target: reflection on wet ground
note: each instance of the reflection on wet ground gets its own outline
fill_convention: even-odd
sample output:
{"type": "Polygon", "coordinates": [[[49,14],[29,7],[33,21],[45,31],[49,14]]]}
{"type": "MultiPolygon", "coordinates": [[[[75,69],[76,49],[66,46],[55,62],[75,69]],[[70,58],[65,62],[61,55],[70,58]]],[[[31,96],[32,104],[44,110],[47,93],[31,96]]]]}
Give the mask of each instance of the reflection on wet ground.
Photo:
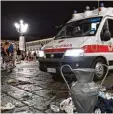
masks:
{"type": "MultiPolygon", "coordinates": [[[[47,73],[42,73],[44,72],[39,71],[38,66],[36,62],[32,62],[23,64],[25,63],[23,63],[18,65],[17,66],[13,71],[14,72],[10,73],[2,72],[1,77],[2,86],[1,91],[2,92],[1,97],[2,100],[1,105],[4,106],[9,102],[15,105],[15,108],[11,110],[6,110],[2,112],[11,113],[21,112],[26,113],[38,113],[45,112],[49,113],[52,112],[49,106],[50,103],[59,105],[59,104],[61,101],[69,96],[68,93],[67,87],[66,87],[65,83],[61,82],[56,82],[52,80],[52,76],[47,73]],[[52,99],[54,100],[51,100],[52,99]]],[[[111,74],[105,81],[105,85],[108,85],[113,83],[113,75],[111,74]]],[[[100,83],[99,81],[98,83],[100,83]]],[[[112,90],[111,92],[113,92],[112,90]]]]}

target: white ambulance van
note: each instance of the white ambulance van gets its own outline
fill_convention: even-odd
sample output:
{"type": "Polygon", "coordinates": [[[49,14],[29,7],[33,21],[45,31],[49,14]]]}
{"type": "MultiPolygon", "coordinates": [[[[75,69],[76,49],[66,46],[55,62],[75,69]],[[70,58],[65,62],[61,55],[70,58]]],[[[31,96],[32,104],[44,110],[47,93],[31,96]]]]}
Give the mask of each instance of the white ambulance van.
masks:
{"type": "MultiPolygon", "coordinates": [[[[73,69],[78,68],[95,68],[96,70],[95,79],[98,80],[102,79],[106,72],[106,68],[101,64],[105,64],[109,66],[109,70],[113,70],[113,7],[105,8],[102,3],[99,8],[93,10],[89,10],[88,6],[86,11],[82,13],[78,13],[75,11],[71,20],[65,24],[65,25],[55,37],[54,40],[49,43],[42,48],[39,54],[40,56],[39,62],[40,66],[39,67],[41,71],[48,72],[54,75],[60,76],[59,75],[61,66],[65,64],[69,64],[73,69]]],[[[68,68],[64,68],[63,72],[66,74],[69,74],[70,77],[71,72],[68,68]]]]}

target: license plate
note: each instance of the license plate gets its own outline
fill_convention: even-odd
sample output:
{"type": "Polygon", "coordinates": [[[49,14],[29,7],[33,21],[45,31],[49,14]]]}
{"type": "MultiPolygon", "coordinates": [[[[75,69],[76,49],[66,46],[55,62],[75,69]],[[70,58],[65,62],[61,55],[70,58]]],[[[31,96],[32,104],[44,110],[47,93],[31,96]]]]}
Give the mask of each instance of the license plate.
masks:
{"type": "Polygon", "coordinates": [[[47,68],[47,72],[54,73],[56,73],[56,69],[54,68],[47,68]]]}

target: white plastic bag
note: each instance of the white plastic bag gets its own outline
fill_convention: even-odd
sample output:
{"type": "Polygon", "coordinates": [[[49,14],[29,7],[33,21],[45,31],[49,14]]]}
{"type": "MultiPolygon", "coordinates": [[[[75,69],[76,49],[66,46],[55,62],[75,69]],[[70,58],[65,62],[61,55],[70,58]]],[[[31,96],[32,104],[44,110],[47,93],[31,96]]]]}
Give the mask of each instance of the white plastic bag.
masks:
{"type": "Polygon", "coordinates": [[[67,99],[62,101],[60,104],[60,109],[65,111],[65,112],[69,114],[69,113],[73,113],[74,106],[72,100],[71,96],[70,98],[67,99]]]}

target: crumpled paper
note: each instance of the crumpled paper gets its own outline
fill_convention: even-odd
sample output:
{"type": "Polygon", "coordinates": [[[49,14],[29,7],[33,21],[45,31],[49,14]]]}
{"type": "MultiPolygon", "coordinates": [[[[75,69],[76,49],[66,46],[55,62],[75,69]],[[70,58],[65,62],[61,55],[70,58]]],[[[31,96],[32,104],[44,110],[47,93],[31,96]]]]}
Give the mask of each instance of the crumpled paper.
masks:
{"type": "Polygon", "coordinates": [[[74,105],[73,104],[71,96],[70,98],[63,100],[60,104],[60,109],[65,111],[65,112],[69,114],[69,113],[73,113],[74,109],[74,105]]]}

